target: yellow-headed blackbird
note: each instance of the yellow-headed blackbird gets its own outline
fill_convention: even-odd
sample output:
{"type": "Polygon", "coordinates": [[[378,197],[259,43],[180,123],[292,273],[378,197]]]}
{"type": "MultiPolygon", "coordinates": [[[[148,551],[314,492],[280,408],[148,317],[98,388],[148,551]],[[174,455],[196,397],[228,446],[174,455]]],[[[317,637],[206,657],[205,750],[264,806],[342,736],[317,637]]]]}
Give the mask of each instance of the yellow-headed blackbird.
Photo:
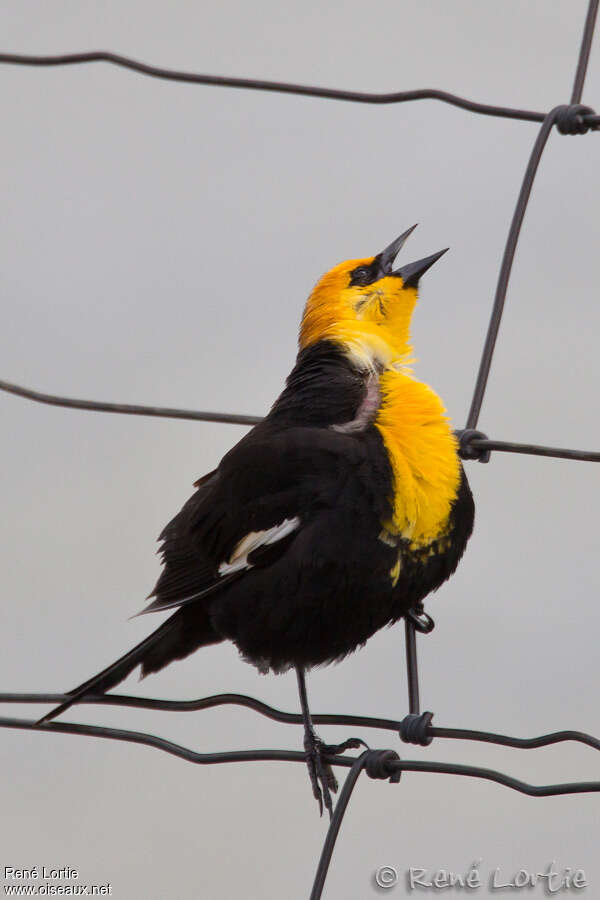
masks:
{"type": "Polygon", "coordinates": [[[305,727],[305,745],[314,795],[331,810],[330,789],[335,789],[335,778],[319,757],[323,746],[311,727],[303,672],[312,666],[337,661],[361,645],[380,628],[398,620],[453,574],[471,533],[474,514],[472,496],[457,453],[457,444],[439,397],[411,375],[410,323],[420,278],[445,250],[394,270],[393,263],[411,228],[375,257],[345,261],[324,275],[311,292],[302,318],[297,361],[269,415],[224,456],[218,467],[195,483],[197,490],[159,536],[164,567],[145,611],[177,610],[156,631],[102,672],[69,693],[69,699],[39,721],[47,721],[89,693],[105,692],[122,681],[139,664],[143,677],[204,646],[231,639],[245,658],[264,672],[296,668],[305,727]]]}

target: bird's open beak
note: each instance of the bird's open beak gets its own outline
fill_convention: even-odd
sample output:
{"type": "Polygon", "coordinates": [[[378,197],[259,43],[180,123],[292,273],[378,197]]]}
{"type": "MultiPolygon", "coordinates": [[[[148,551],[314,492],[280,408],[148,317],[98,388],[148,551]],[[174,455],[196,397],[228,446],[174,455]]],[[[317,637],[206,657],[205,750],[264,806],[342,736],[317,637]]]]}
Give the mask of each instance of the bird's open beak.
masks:
{"type": "Polygon", "coordinates": [[[420,278],[449,248],[444,249],[436,253],[392,271],[392,267],[396,257],[406,241],[418,225],[414,224],[396,239],[376,258],[379,271],[378,277],[393,276],[401,277],[405,286],[417,287],[420,278]]]}
{"type": "Polygon", "coordinates": [[[449,248],[446,248],[438,252],[414,262],[406,265],[390,273],[391,275],[401,277],[403,281],[404,287],[417,287],[420,278],[440,257],[446,253],[449,248]]]}

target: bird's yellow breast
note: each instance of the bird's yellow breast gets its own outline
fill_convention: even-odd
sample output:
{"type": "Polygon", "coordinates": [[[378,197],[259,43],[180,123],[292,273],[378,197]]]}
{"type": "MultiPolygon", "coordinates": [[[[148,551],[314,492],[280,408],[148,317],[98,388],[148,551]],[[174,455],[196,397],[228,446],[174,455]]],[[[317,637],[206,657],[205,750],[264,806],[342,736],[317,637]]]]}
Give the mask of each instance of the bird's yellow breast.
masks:
{"type": "Polygon", "coordinates": [[[457,443],[440,398],[427,386],[398,371],[387,369],[380,377],[381,405],[374,424],[381,433],[393,472],[394,488],[392,521],[384,523],[386,532],[395,537],[399,536],[411,541],[415,548],[426,546],[446,533],[452,503],[456,497],[460,478],[460,465],[457,450],[457,443]]]}

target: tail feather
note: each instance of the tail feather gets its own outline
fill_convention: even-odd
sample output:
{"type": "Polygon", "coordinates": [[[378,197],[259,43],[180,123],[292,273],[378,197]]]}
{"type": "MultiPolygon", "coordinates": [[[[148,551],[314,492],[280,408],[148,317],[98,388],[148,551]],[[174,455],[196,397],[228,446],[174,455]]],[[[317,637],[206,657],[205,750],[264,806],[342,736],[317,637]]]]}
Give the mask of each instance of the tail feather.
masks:
{"type": "Polygon", "coordinates": [[[157,671],[175,659],[184,657],[201,646],[219,642],[223,639],[213,628],[205,609],[186,608],[179,610],[136,646],[103,670],[68,693],[67,699],[37,721],[36,725],[41,725],[51,720],[91,693],[97,694],[104,693],[119,684],[141,663],[142,669],[142,676],[157,671]]]}

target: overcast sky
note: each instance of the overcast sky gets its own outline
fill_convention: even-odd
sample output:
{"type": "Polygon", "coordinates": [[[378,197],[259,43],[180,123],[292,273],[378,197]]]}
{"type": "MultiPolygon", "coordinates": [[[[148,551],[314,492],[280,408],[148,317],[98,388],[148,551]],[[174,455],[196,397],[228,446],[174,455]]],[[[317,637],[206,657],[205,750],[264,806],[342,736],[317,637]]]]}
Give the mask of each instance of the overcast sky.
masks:
{"type": "MultiPolygon", "coordinates": [[[[42,390],[84,397],[262,414],[268,410],[293,363],[301,308],[316,278],[341,259],[376,253],[415,221],[421,223],[405,250],[408,261],[450,245],[452,251],[425,277],[413,327],[418,376],[440,392],[456,427],[464,426],[510,218],[538,125],[477,116],[433,101],[378,107],[162,82],[102,64],[60,69],[1,66],[0,287],[3,300],[0,377],[42,390]]],[[[0,549],[3,576],[1,681],[2,691],[67,691],[148,634],[149,619],[133,619],[158,574],[155,538],[204,473],[245,433],[241,427],[87,413],[47,407],[3,394],[0,549]]],[[[174,68],[377,91],[438,87],[485,102],[546,110],[569,99],[586,7],[584,0],[340,2],[244,3],[33,1],[0,7],[1,48],[10,52],[56,53],[103,48],[174,68]]],[[[289,762],[197,767],[149,748],[79,737],[3,730],[0,866],[72,866],[83,884],[110,884],[117,899],[307,897],[327,823],[319,819],[304,767],[289,762]]],[[[438,627],[419,641],[423,703],[440,726],[482,728],[525,737],[569,727],[600,735],[598,692],[598,514],[600,469],[589,464],[494,454],[489,465],[467,464],[477,507],[476,531],[456,576],[426,603],[438,627]]],[[[493,438],[598,449],[598,285],[600,135],[552,136],[544,155],[523,228],[480,427],[493,438]]],[[[377,866],[446,868],[461,873],[480,858],[482,874],[542,870],[550,863],[585,870],[592,897],[600,890],[598,794],[534,799],[473,779],[407,773],[397,787],[361,778],[343,825],[324,896],[357,900],[378,895],[371,879],[377,866]]],[[[402,626],[381,632],[343,664],[311,673],[308,690],[313,711],[401,717],[407,712],[402,626]]],[[[274,723],[233,706],[188,715],[80,706],[64,719],[150,731],[202,751],[263,747],[301,748],[302,729],[274,723]]],[[[290,711],[299,709],[294,675],[261,677],[226,644],[208,648],[139,684],[132,675],[124,689],[150,696],[192,698],[225,691],[251,694],[290,711]]],[[[426,749],[407,747],[392,734],[363,731],[372,746],[393,746],[403,757],[474,763],[538,783],[599,778],[599,757],[590,748],[566,744],[528,752],[439,740],[426,749]]],[[[583,100],[600,107],[600,59],[597,37],[583,100]]],[[[6,707],[4,715],[38,715],[45,707],[6,707]]],[[[321,728],[326,740],[349,736],[347,729],[321,728]]],[[[405,896],[402,885],[385,896],[405,896]]]]}

